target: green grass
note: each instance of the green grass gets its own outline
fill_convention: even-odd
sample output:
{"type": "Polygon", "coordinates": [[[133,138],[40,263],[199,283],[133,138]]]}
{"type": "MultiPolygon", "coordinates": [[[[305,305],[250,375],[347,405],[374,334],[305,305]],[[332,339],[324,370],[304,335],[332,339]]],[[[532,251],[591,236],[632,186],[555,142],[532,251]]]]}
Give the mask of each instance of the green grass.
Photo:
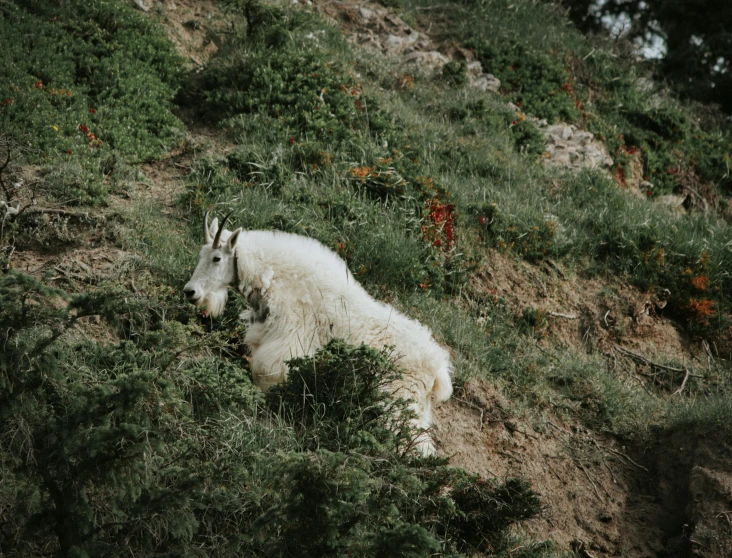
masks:
{"type": "Polygon", "coordinates": [[[45,2],[3,2],[0,8],[0,46],[5,61],[0,69],[0,127],[24,148],[28,161],[47,164],[55,174],[49,185],[52,194],[61,201],[87,204],[102,202],[109,191],[109,182],[116,169],[108,167],[110,156],[138,162],[155,158],[180,139],[181,124],[172,113],[172,98],[181,82],[182,60],[157,26],[131,5],[102,0],[66,2],[61,5],[45,2]]]}
{"type": "MultiPolygon", "coordinates": [[[[171,112],[174,90],[182,88],[175,101],[218,128],[235,146],[228,152],[194,157],[179,209],[189,220],[170,219],[157,204],[138,204],[115,218],[107,237],[133,256],[119,266],[118,277],[75,296],[14,273],[0,278],[0,317],[9,333],[0,368],[0,505],[17,511],[0,525],[0,551],[16,556],[61,550],[113,556],[126,544],[147,555],[287,555],[296,543],[312,556],[341,555],[350,547],[368,555],[558,555],[549,544],[529,542],[517,554],[505,527],[534,515],[539,504],[524,482],[486,483],[437,461],[409,457],[410,428],[393,428],[395,401],[385,401],[375,387],[396,373],[385,354],[335,343],[319,355],[293,363],[290,382],[265,397],[251,386],[246,365],[240,297],[231,297],[224,317],[213,323],[184,302],[179,292],[195,265],[203,211],[233,212],[232,223],[251,229],[277,229],[315,237],[340,254],[368,291],[428,325],[453,353],[457,387],[469,380],[484,380],[512,401],[510,412],[543,429],[549,416],[640,447],[665,430],[683,428],[700,433],[729,430],[729,363],[719,360],[707,369],[695,364],[684,394],[671,396],[682,379],[671,373],[644,382],[630,365],[611,367],[605,356],[553,346],[545,310],[527,305],[517,316],[502,299],[477,293],[469,279],[491,249],[540,265],[548,257],[582,277],[616,278],[651,294],[663,288],[671,292],[665,312],[693,339],[716,341],[724,352],[732,309],[730,226],[712,216],[674,214],[651,201],[633,196],[600,172],[565,173],[542,168],[539,130],[507,107],[509,99],[540,118],[572,120],[606,137],[616,160],[624,164],[623,148],[639,147],[660,194],[673,188],[667,165],[678,156],[724,196],[727,132],[723,125],[695,119],[699,110],[636,88],[637,70],[573,31],[556,11],[543,4],[490,0],[450,4],[441,8],[450,18],[448,40],[474,48],[485,69],[502,78],[502,96],[471,91],[458,64],[432,78],[416,74],[413,87],[397,87],[394,62],[352,48],[336,30],[304,9],[227,2],[229,28],[219,55],[201,72],[181,76],[180,61],[156,25],[131,8],[101,1],[60,7],[0,0],[0,42],[11,54],[0,96],[13,99],[0,112],[14,141],[33,140],[27,160],[50,166],[43,179],[53,198],[70,203],[100,203],[139,177],[133,161],[154,159],[176,141],[179,124],[171,112]],[[98,342],[62,332],[97,315],[110,341],[98,342]],[[105,143],[90,147],[82,122],[105,143]],[[36,47],[17,36],[38,28],[36,47]],[[37,68],[44,70],[43,88],[35,88],[37,68]],[[53,89],[73,90],[71,97],[51,93],[53,89]],[[46,126],[57,117],[59,132],[46,126]]],[[[416,8],[435,4],[403,2],[399,8],[416,21],[416,8]]]]}
{"type": "MultiPolygon", "coordinates": [[[[537,351],[519,349],[523,341],[510,329],[526,321],[504,313],[495,319],[500,326],[488,333],[468,319],[441,296],[463,292],[469,272],[479,263],[486,246],[510,251],[534,263],[549,257],[559,259],[584,274],[618,274],[648,293],[667,288],[672,293],[665,313],[696,334],[722,338],[727,333],[729,308],[729,226],[699,215],[680,216],[627,193],[598,171],[571,175],[542,169],[535,157],[515,141],[504,98],[480,96],[452,80],[416,78],[414,87],[385,93],[379,86],[394,83],[389,64],[349,49],[327,28],[318,50],[308,52],[308,76],[280,70],[301,55],[289,48],[296,39],[323,25],[304,16],[282,16],[289,29],[276,42],[261,41],[262,30],[250,33],[243,29],[210,71],[231,75],[232,64],[264,65],[279,89],[295,96],[286,110],[269,95],[258,104],[232,102],[220,117],[239,145],[225,161],[206,161],[190,183],[194,207],[235,208],[235,220],[254,228],[275,228],[313,236],[340,253],[371,292],[405,302],[406,311],[420,315],[455,352],[460,378],[506,376],[523,388],[546,394],[544,381],[533,382],[525,371],[543,360],[537,351]],[[326,128],[310,120],[320,103],[310,92],[331,89],[334,76],[352,88],[357,73],[362,76],[357,85],[358,97],[370,107],[369,119],[393,123],[386,133],[355,122],[346,115],[326,128]],[[423,202],[433,197],[451,206],[453,245],[435,244],[423,202]],[[303,79],[315,80],[309,87],[297,88],[303,79]]],[[[569,29],[560,31],[563,48],[532,25],[523,4],[515,11],[501,11],[502,3],[481,3],[473,22],[458,5],[448,8],[458,24],[451,31],[451,38],[491,37],[490,26],[518,29],[527,36],[526,47],[560,58],[568,46],[580,52],[591,47],[569,29]],[[489,29],[481,32],[476,24],[491,7],[489,29]]],[[[605,387],[593,396],[600,401],[597,412],[581,416],[606,430],[624,434],[647,429],[640,423],[659,420],[660,413],[626,414],[635,404],[633,390],[621,379],[604,376],[595,380],[605,387]],[[636,417],[617,427],[615,417],[636,417]]],[[[205,89],[219,82],[203,81],[203,93],[215,115],[223,106],[205,89]]],[[[439,239],[445,241],[445,220],[438,223],[439,239]]],[[[527,336],[535,336],[535,326],[523,328],[527,336]]],[[[244,79],[238,89],[251,86],[244,79]]]]}

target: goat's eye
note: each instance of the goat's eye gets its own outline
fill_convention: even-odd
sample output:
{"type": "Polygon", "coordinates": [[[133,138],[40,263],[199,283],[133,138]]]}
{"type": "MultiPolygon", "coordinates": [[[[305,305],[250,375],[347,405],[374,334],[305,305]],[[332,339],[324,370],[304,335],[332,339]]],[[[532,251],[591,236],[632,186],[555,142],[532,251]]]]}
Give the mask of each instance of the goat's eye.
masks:
{"type": "Polygon", "coordinates": [[[220,262],[221,261],[221,257],[217,256],[213,257],[213,262],[216,263],[220,262]]]}

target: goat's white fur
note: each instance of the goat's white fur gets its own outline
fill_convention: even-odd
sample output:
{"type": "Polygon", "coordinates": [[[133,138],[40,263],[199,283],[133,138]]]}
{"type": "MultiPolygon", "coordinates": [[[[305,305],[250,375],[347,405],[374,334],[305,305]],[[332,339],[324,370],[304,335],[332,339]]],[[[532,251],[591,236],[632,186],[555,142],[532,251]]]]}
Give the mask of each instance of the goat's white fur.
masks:
{"type": "MultiPolygon", "coordinates": [[[[404,377],[394,386],[397,396],[413,400],[412,407],[417,414],[416,427],[426,429],[431,425],[432,403],[447,400],[452,392],[452,367],[448,352],[435,342],[429,329],[390,306],[372,298],[354,278],[341,258],[316,240],[288,233],[263,231],[222,230],[220,248],[213,248],[211,241],[219,225],[215,218],[205,236],[206,245],[202,246],[199,263],[191,280],[184,288],[190,301],[205,308],[214,318],[222,313],[227,299],[227,288],[233,284],[245,296],[254,297],[269,309],[263,320],[250,311],[242,314],[242,318],[251,318],[245,341],[252,351],[252,374],[256,385],[264,390],[285,380],[287,372],[286,362],[292,358],[312,355],[336,336],[354,344],[363,343],[375,348],[392,347],[404,377]]],[[[425,434],[419,442],[420,449],[428,455],[434,451],[431,440],[425,434]]]]}

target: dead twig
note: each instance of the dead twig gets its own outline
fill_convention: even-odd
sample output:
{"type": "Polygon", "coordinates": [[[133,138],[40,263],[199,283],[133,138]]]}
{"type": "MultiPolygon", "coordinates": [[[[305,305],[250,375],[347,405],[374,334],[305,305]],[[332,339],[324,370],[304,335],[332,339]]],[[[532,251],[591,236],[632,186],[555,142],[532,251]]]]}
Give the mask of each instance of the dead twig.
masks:
{"type": "Polygon", "coordinates": [[[569,431],[559,426],[548,420],[547,419],[547,423],[551,426],[571,436],[573,436],[573,434],[569,431]]]}
{"type": "Polygon", "coordinates": [[[547,462],[545,458],[545,462],[550,472],[556,476],[559,481],[566,485],[568,483],[550,466],[548,460],[547,462]]]}
{"type": "Polygon", "coordinates": [[[549,312],[548,315],[552,317],[555,317],[569,319],[573,320],[578,318],[575,314],[567,314],[555,312],[549,312]]]}
{"type": "MultiPolygon", "coordinates": [[[[684,376],[681,385],[672,395],[680,395],[690,377],[703,378],[703,376],[691,373],[688,367],[681,368],[677,368],[657,363],[648,359],[642,355],[633,352],[615,344],[615,350],[627,357],[642,363],[649,367],[655,368],[661,370],[679,373],[684,373],[684,376]]],[[[654,378],[659,374],[653,373],[645,373],[636,369],[637,373],[650,378],[654,378]]]]}
{"type": "Polygon", "coordinates": [[[614,473],[603,457],[603,463],[606,468],[610,474],[613,484],[617,484],[617,480],[614,474],[614,473]]]}
{"type": "Polygon", "coordinates": [[[598,441],[590,436],[590,438],[597,447],[602,450],[607,451],[628,460],[632,464],[648,473],[648,469],[641,465],[637,463],[631,458],[627,455],[612,448],[601,445],[598,441]]]}
{"type": "Polygon", "coordinates": [[[702,346],[704,349],[707,355],[708,365],[708,369],[711,369],[711,365],[714,359],[711,349],[708,342],[706,340],[702,340],[702,346]]]}
{"type": "Polygon", "coordinates": [[[687,367],[684,377],[680,386],[677,390],[672,393],[672,396],[677,395],[681,395],[684,389],[688,379],[690,377],[690,373],[687,367]]]}
{"type": "Polygon", "coordinates": [[[658,363],[650,360],[642,355],[633,352],[623,347],[615,345],[615,349],[617,350],[626,356],[630,357],[643,363],[649,366],[673,372],[685,372],[686,368],[676,368],[671,366],[658,363]]]}
{"type": "Polygon", "coordinates": [[[605,504],[604,500],[601,496],[598,490],[596,485],[590,476],[588,472],[584,466],[578,459],[576,462],[582,470],[586,476],[588,480],[592,486],[595,493],[598,499],[601,503],[605,504]]]}
{"type": "Polygon", "coordinates": [[[666,365],[661,364],[650,360],[642,355],[633,352],[625,348],[618,345],[613,346],[617,351],[626,356],[643,363],[650,367],[656,368],[673,372],[681,373],[686,371],[685,369],[677,368],[666,365]]]}
{"type": "Polygon", "coordinates": [[[6,154],[6,159],[4,163],[0,167],[0,185],[5,195],[7,203],[11,201],[11,196],[3,179],[2,176],[4,172],[7,168],[9,164],[11,157],[11,153],[10,142],[7,137],[3,134],[2,138],[4,141],[4,146],[7,151],[6,154]]]}
{"type": "Polygon", "coordinates": [[[481,407],[463,399],[453,396],[453,398],[460,402],[477,410],[480,412],[480,430],[482,433],[484,423],[484,419],[485,409],[481,407]]]}

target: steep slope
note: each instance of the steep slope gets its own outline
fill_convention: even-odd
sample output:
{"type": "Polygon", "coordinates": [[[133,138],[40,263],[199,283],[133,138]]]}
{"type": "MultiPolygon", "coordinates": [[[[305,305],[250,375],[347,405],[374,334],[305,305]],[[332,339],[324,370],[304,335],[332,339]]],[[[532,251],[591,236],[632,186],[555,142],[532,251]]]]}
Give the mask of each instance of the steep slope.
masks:
{"type": "MultiPolygon", "coordinates": [[[[730,227],[726,223],[730,134],[704,107],[683,106],[665,91],[646,90],[641,65],[618,46],[582,38],[553,7],[531,2],[264,4],[179,1],[146,2],[147,12],[91,2],[95,15],[32,4],[0,3],[4,26],[22,18],[43,18],[47,36],[27,70],[15,64],[1,109],[10,161],[2,171],[5,208],[1,245],[4,268],[18,269],[46,286],[5,275],[4,306],[16,308],[26,354],[43,357],[18,378],[12,354],[2,364],[7,413],[1,415],[4,488],[0,495],[0,554],[104,552],[133,540],[135,553],[278,554],[335,555],[346,552],[449,553],[524,556],[728,556],[732,539],[730,443],[730,227]],[[454,355],[456,396],[439,409],[435,435],[442,456],[479,479],[437,463],[412,463],[374,429],[355,441],[337,438],[349,450],[340,458],[326,416],[307,424],[292,420],[299,399],[286,392],[274,407],[250,386],[237,299],[219,324],[195,314],[178,293],[194,264],[202,212],[234,210],[233,221],[250,228],[272,228],[314,236],[338,252],[371,293],[427,323],[454,355]],[[160,95],[141,109],[128,104],[127,89],[103,81],[107,67],[81,71],[88,48],[122,49],[136,28],[155,30],[153,51],[167,53],[166,87],[137,84],[160,95]],[[40,77],[48,45],[68,40],[74,45],[68,73],[40,77]],[[55,435],[84,451],[79,465],[70,453],[52,451],[55,435]],[[308,482],[329,497],[312,513],[308,482]],[[525,488],[512,479],[521,478],[539,494],[541,514],[525,488]],[[73,92],[65,114],[57,97],[61,89],[73,92]],[[490,508],[496,501],[506,517],[475,514],[490,508]],[[54,369],[40,393],[35,374],[54,369]],[[137,128],[136,145],[116,139],[137,128]],[[77,419],[83,429],[48,427],[77,419]],[[60,510],[81,521],[70,529],[60,510]],[[82,295],[66,308],[67,292],[82,295]],[[312,530],[323,536],[307,546],[312,530]],[[37,542],[23,537],[36,528],[37,542]],[[42,477],[44,458],[52,474],[42,477]]],[[[364,362],[388,369],[376,356],[334,349],[342,366],[364,362]]],[[[153,65],[163,63],[152,54],[135,63],[153,65]]]]}

